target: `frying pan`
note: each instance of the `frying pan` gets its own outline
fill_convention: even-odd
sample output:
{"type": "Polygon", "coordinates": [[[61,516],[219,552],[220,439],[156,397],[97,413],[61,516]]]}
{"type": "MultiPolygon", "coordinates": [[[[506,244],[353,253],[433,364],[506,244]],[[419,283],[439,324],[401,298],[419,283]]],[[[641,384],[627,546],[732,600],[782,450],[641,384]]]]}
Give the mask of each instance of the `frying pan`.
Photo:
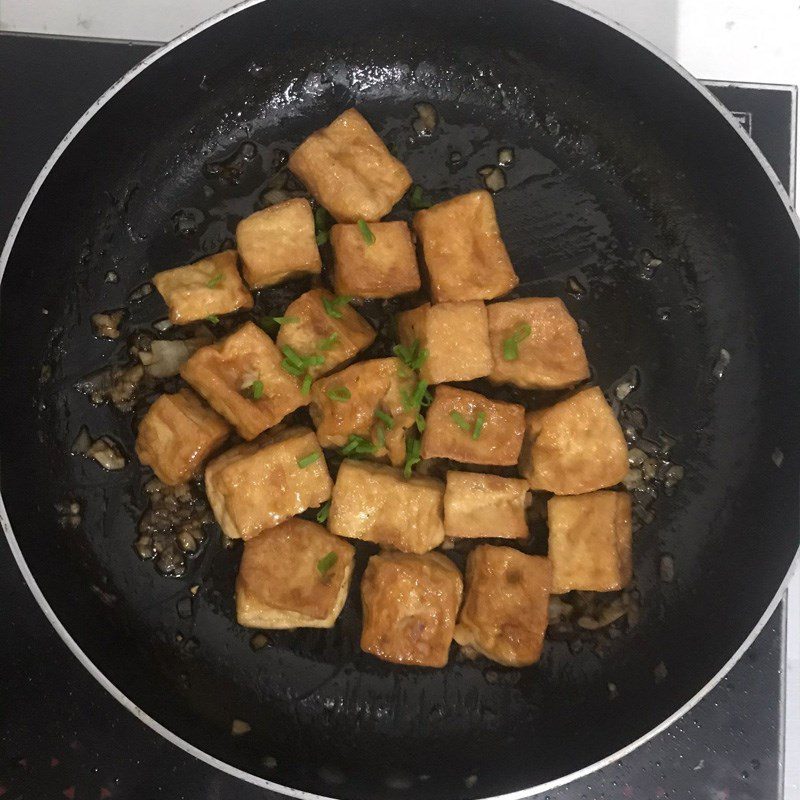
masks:
{"type": "MultiPolygon", "coordinates": [[[[732,120],[695,81],[642,42],[580,10],[548,0],[477,2],[271,0],[239,6],[155,53],[104,95],[67,136],[31,189],[4,251],[0,318],[2,496],[4,530],[31,590],[61,636],[106,689],[167,739],[222,769],[283,793],[348,798],[522,796],[568,780],[620,755],[673,721],[715,683],[752,639],[780,598],[798,545],[798,226],[773,173],[732,120]],[[393,667],[358,651],[360,612],[356,588],[334,630],[277,633],[258,651],[234,621],[233,581],[240,550],[224,548],[217,530],[182,578],[165,579],[133,552],[145,480],[135,460],[115,473],[69,453],[80,426],[115,439],[130,457],[135,436],[130,416],[91,402],[73,388],[80,377],[124,355],[125,343],[96,339],[88,317],[99,310],[128,307],[123,330],[129,337],[164,314],[155,294],[129,304],[127,295],[156,272],[222,248],[238,220],[257,206],[276,157],[353,104],[363,112],[435,201],[479,185],[478,168],[496,163],[498,147],[515,148],[506,186],[495,198],[501,229],[526,294],[560,295],[581,323],[595,379],[646,443],[669,442],[669,459],[684,468],[684,479],[669,492],[662,486],[640,511],[634,556],[639,620],[610,638],[548,641],[540,665],[513,671],[453,654],[446,670],[393,667]],[[413,103],[433,102],[441,122],[429,138],[413,134],[413,103]],[[77,500],[83,521],[74,531],[59,525],[57,505],[77,500]],[[638,378],[631,394],[613,391],[630,374],[638,378]],[[249,733],[231,736],[233,719],[247,721],[249,733]]],[[[278,314],[282,294],[261,295],[260,307],[278,314]]]]}

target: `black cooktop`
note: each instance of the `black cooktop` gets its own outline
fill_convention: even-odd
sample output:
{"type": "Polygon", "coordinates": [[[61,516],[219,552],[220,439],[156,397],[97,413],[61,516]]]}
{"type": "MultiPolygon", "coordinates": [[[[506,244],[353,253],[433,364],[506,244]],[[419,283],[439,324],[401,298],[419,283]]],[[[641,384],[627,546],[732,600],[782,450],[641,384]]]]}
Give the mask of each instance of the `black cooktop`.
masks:
{"type": "MultiPolygon", "coordinates": [[[[0,648],[4,677],[0,685],[0,796],[5,800],[162,800],[277,800],[278,796],[223,774],[167,743],[115,702],[83,669],[54,632],[29,593],[3,538],[0,544],[0,648]]],[[[783,797],[783,689],[785,658],[785,605],[781,606],[752,646],[721,684],[677,723],[617,763],[548,794],[550,800],[596,800],[672,798],[714,800],[772,800],[783,797]]],[[[0,132],[0,242],[4,240],[27,190],[57,142],[91,102],[122,74],[154,48],[150,45],[0,34],[0,106],[4,117],[0,132]]],[[[708,84],[755,139],[786,186],[792,190],[792,132],[796,114],[793,91],[787,87],[708,84]]]]}

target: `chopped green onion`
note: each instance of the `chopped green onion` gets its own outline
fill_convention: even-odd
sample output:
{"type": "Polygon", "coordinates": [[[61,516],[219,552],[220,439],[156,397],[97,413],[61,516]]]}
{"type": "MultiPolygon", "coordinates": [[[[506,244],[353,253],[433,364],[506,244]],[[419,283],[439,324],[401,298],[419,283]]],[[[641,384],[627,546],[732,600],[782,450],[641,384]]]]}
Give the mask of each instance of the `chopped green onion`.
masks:
{"type": "Polygon", "coordinates": [[[413,210],[420,210],[429,208],[433,203],[424,195],[424,191],[420,185],[414,185],[409,195],[409,207],[413,210]]]}
{"type": "Polygon", "coordinates": [[[266,332],[270,334],[274,333],[277,330],[278,326],[273,317],[265,316],[258,319],[258,325],[266,332]]]}
{"type": "Polygon", "coordinates": [[[418,439],[412,437],[406,440],[406,458],[404,466],[404,477],[408,479],[411,477],[413,467],[420,462],[421,458],[420,454],[421,448],[421,441],[418,439]]]}
{"type": "Polygon", "coordinates": [[[433,401],[433,396],[428,388],[426,389],[422,396],[420,403],[420,407],[426,407],[430,406],[433,401]]]}
{"type": "Polygon", "coordinates": [[[288,373],[296,377],[300,377],[303,375],[304,371],[302,367],[299,367],[291,363],[288,358],[284,358],[281,362],[280,366],[288,373]]]}
{"type": "Polygon", "coordinates": [[[312,376],[308,374],[305,374],[301,387],[301,394],[305,396],[310,393],[311,387],[313,380],[312,376]]]}
{"type": "Polygon", "coordinates": [[[385,443],[385,433],[384,426],[379,422],[376,426],[375,433],[376,433],[374,442],[377,448],[380,449],[384,447],[385,443]]]}
{"type": "Polygon", "coordinates": [[[264,388],[263,382],[260,380],[255,380],[250,386],[251,393],[254,400],[257,400],[261,398],[263,394],[264,388]]]}
{"type": "Polygon", "coordinates": [[[519,358],[518,346],[522,341],[530,336],[532,331],[530,325],[523,323],[517,327],[512,335],[503,341],[503,358],[507,361],[513,361],[519,358]]]}
{"type": "Polygon", "coordinates": [[[218,315],[210,314],[205,317],[207,321],[213,324],[217,324],[219,323],[219,319],[218,315]]]}
{"type": "Polygon", "coordinates": [[[315,230],[316,234],[315,237],[317,245],[321,246],[329,240],[329,231],[331,222],[328,213],[324,208],[320,206],[315,210],[314,214],[315,230]]]}
{"type": "Polygon", "coordinates": [[[314,463],[319,459],[320,455],[320,451],[315,451],[297,459],[297,464],[301,469],[309,466],[314,463]]]}
{"type": "Polygon", "coordinates": [[[472,433],[472,439],[477,440],[480,436],[486,419],[486,415],[483,411],[479,411],[477,415],[472,433]]]}
{"type": "Polygon", "coordinates": [[[344,455],[368,455],[374,453],[377,448],[372,442],[359,435],[354,434],[350,434],[347,442],[340,452],[344,455]]]}
{"type": "Polygon", "coordinates": [[[317,513],[316,518],[317,522],[321,524],[325,523],[328,517],[331,504],[330,500],[324,504],[317,513]]]}
{"type": "Polygon", "coordinates": [[[449,415],[454,423],[463,430],[469,430],[470,426],[464,417],[458,411],[452,410],[449,415]]]}
{"type": "Polygon", "coordinates": [[[351,392],[347,387],[342,386],[338,387],[334,387],[326,391],[326,395],[332,400],[339,402],[345,402],[351,399],[351,392]]]}
{"type": "Polygon", "coordinates": [[[304,360],[307,366],[316,366],[324,364],[325,360],[323,356],[316,354],[306,357],[304,360]]]}
{"type": "Polygon", "coordinates": [[[419,349],[420,341],[415,339],[411,345],[407,346],[400,344],[393,346],[393,353],[407,366],[413,370],[419,370],[428,357],[429,353],[427,349],[419,349]]]}
{"type": "Polygon", "coordinates": [[[351,296],[335,296],[332,300],[326,297],[322,297],[324,310],[329,316],[335,319],[341,319],[343,315],[340,309],[341,306],[349,303],[352,298],[351,296]]]}
{"type": "Polygon", "coordinates": [[[305,366],[306,362],[304,358],[300,355],[288,345],[282,345],[281,350],[286,358],[293,366],[302,370],[305,366]]]}
{"type": "Polygon", "coordinates": [[[376,237],[367,224],[363,219],[359,219],[357,222],[358,227],[363,238],[367,246],[374,244],[376,240],[376,237]]]}
{"type": "Polygon", "coordinates": [[[282,325],[292,323],[300,323],[300,318],[293,316],[277,316],[272,318],[277,325],[282,325]]]}
{"type": "Polygon", "coordinates": [[[424,417],[419,413],[418,413],[415,420],[417,429],[421,433],[423,433],[426,427],[426,422],[424,417]]]}
{"type": "Polygon", "coordinates": [[[392,430],[394,426],[394,420],[389,414],[379,409],[375,411],[375,416],[382,422],[383,422],[387,430],[392,430]]]}
{"type": "Polygon", "coordinates": [[[324,575],[337,563],[338,557],[335,552],[331,551],[318,561],[317,568],[321,575],[324,575]]]}
{"type": "Polygon", "coordinates": [[[428,382],[420,380],[417,385],[414,392],[411,397],[411,403],[413,408],[420,408],[427,394],[428,382]]]}
{"type": "Polygon", "coordinates": [[[207,285],[208,288],[213,288],[217,286],[223,279],[223,273],[218,273],[208,280],[207,285]]]}
{"type": "Polygon", "coordinates": [[[318,345],[318,349],[324,351],[330,350],[336,343],[338,341],[339,335],[337,332],[333,332],[331,335],[320,341],[318,345]]]}

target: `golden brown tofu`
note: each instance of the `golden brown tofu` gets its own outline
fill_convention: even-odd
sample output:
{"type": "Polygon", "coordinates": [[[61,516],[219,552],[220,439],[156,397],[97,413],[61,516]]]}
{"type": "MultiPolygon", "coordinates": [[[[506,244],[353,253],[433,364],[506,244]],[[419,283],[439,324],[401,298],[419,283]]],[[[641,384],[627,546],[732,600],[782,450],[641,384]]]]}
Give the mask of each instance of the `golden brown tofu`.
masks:
{"type": "Polygon", "coordinates": [[[506,466],[516,464],[522,444],[525,421],[524,408],[520,405],[491,399],[475,392],[459,389],[446,385],[439,385],[435,391],[434,398],[426,417],[426,427],[422,437],[421,458],[446,458],[466,463],[506,466]]]}
{"type": "Polygon", "coordinates": [[[578,327],[561,300],[557,298],[523,298],[492,304],[488,307],[489,330],[493,362],[490,380],[496,383],[511,383],[525,389],[558,389],[571,386],[589,377],[589,368],[578,327]]]}
{"type": "Polygon", "coordinates": [[[353,569],[354,548],[339,538],[331,535],[321,525],[298,518],[293,518],[245,542],[236,582],[237,621],[240,625],[265,629],[289,629],[301,627],[332,628],[346,600],[353,569]]]}
{"type": "Polygon", "coordinates": [[[550,407],[526,415],[526,433],[519,464],[520,470],[533,489],[549,491],[559,495],[581,494],[618,484],[628,471],[628,450],[621,427],[599,388],[593,387],[582,391],[550,407]]]}
{"type": "Polygon", "coordinates": [[[459,645],[471,647],[492,660],[509,667],[529,666],[539,660],[548,619],[548,608],[551,579],[551,566],[547,558],[525,554],[508,547],[480,545],[469,554],[466,573],[466,595],[454,636],[459,645]]]}
{"type": "Polygon", "coordinates": [[[371,244],[367,243],[359,226],[350,224],[337,224],[332,227],[330,236],[334,257],[334,286],[337,294],[368,298],[389,298],[419,290],[421,283],[414,244],[407,223],[400,221],[371,223],[368,227],[375,239],[371,244]]]}
{"type": "Polygon", "coordinates": [[[405,461],[405,430],[414,424],[417,411],[408,409],[402,397],[411,395],[416,385],[416,378],[396,357],[359,362],[337,373],[315,381],[312,387],[310,412],[323,447],[345,447],[352,436],[359,436],[373,443],[376,449],[370,455],[376,458],[388,457],[392,464],[399,465],[405,461]],[[385,420],[391,417],[391,428],[385,420]]]}
{"type": "Polygon", "coordinates": [[[289,321],[282,324],[276,339],[278,347],[288,346],[303,357],[318,355],[324,359],[324,363],[310,366],[307,372],[313,377],[323,375],[352,360],[362,350],[369,347],[377,336],[371,325],[347,303],[338,301],[336,296],[323,289],[312,289],[294,300],[285,310],[284,315],[289,321]]]}
{"type": "Polygon", "coordinates": [[[439,302],[493,299],[507,293],[519,283],[499,231],[492,198],[488,191],[478,190],[448,200],[416,213],[413,221],[414,227],[422,243],[425,262],[430,281],[433,302],[439,302]]]}
{"type": "Polygon", "coordinates": [[[403,164],[391,155],[385,145],[361,114],[354,109],[349,109],[334,120],[330,125],[311,134],[291,155],[288,162],[289,169],[302,180],[309,191],[331,214],[338,222],[377,221],[387,214],[411,185],[411,177],[403,164]]]}
{"type": "Polygon", "coordinates": [[[232,538],[250,539],[311,507],[319,506],[331,497],[332,483],[320,445],[312,430],[301,427],[291,427],[276,433],[268,434],[258,441],[243,444],[226,451],[208,464],[205,471],[205,484],[207,496],[217,521],[226,535],[232,538]]]}
{"type": "Polygon", "coordinates": [[[397,330],[401,343],[406,346],[412,346],[416,340],[420,348],[427,350],[428,355],[420,369],[420,377],[430,384],[452,381],[466,381],[489,375],[492,368],[492,358],[489,342],[488,319],[486,308],[482,301],[446,302],[434,305],[426,304],[397,315],[397,330]]]}
{"type": "Polygon", "coordinates": [[[400,553],[383,553],[370,558],[361,583],[363,621],[361,649],[388,662],[433,667],[446,666],[463,589],[461,573],[448,558],[438,553],[415,555],[400,553]]]}
{"type": "Polygon", "coordinates": [[[249,440],[281,421],[287,414],[308,403],[308,398],[301,393],[299,380],[281,369],[282,355],[268,335],[252,322],[247,322],[233,334],[212,345],[199,348],[181,367],[180,374],[211,406],[231,423],[242,437],[249,440]]]}
{"type": "Polygon", "coordinates": [[[631,500],[627,492],[599,491],[593,493],[575,496],[552,497],[548,502],[549,556],[553,570],[553,594],[561,594],[574,589],[605,592],[625,588],[632,576],[631,537],[631,500]]]}
{"type": "Polygon", "coordinates": [[[439,481],[429,477],[415,476],[405,480],[401,471],[389,466],[363,461],[345,460],[340,467],[333,491],[328,520],[328,529],[336,535],[377,543],[383,547],[411,553],[424,553],[440,545],[444,539],[443,514],[443,501],[444,485],[439,481]]]}
{"type": "Polygon", "coordinates": [[[160,272],[151,280],[169,308],[169,319],[174,324],[185,324],[212,316],[217,316],[253,307],[253,298],[242,281],[237,266],[237,254],[235,250],[228,250],[202,259],[192,264],[160,272]]]}
{"type": "Polygon", "coordinates": [[[236,229],[237,244],[242,261],[245,280],[254,289],[273,285],[306,274],[320,274],[322,267],[321,257],[316,243],[313,213],[309,201],[304,198],[294,198],[260,210],[241,220],[236,229]]]}
{"type": "Polygon", "coordinates": [[[444,513],[445,535],[451,538],[479,538],[483,537],[517,539],[527,538],[529,533],[525,515],[526,504],[529,496],[529,485],[522,479],[501,477],[496,475],[451,470],[447,472],[444,500],[444,513]]]}
{"type": "Polygon", "coordinates": [[[156,399],[140,422],[136,442],[136,451],[141,463],[151,467],[159,480],[168,485],[178,485],[197,475],[206,459],[223,443],[230,433],[230,427],[225,420],[207,406],[190,390],[185,388],[174,394],[162,394],[156,399]]]}

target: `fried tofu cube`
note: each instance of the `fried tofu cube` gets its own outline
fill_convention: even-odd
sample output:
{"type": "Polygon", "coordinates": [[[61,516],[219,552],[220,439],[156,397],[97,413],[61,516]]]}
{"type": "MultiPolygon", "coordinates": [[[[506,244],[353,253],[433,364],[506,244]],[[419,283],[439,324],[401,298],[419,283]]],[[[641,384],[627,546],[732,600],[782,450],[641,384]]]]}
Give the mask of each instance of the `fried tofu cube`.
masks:
{"type": "Polygon", "coordinates": [[[459,645],[471,647],[487,657],[505,666],[516,667],[528,666],[539,660],[548,619],[548,609],[551,580],[551,565],[547,558],[525,554],[509,547],[480,545],[469,554],[467,562],[465,599],[454,635],[459,645]]]}
{"type": "Polygon", "coordinates": [[[345,447],[354,435],[373,443],[375,450],[369,454],[376,458],[387,456],[393,465],[403,464],[405,457],[405,430],[415,423],[416,411],[407,408],[403,398],[412,395],[417,382],[412,372],[404,367],[400,360],[392,357],[359,362],[339,372],[316,381],[312,384],[310,396],[310,413],[323,447],[345,447]]]}
{"type": "Polygon", "coordinates": [[[459,462],[502,466],[516,465],[522,444],[525,421],[525,411],[521,405],[491,399],[478,393],[455,388],[444,384],[436,388],[433,401],[427,412],[425,430],[422,436],[421,449],[421,458],[448,458],[459,462]]]}
{"type": "Polygon", "coordinates": [[[529,487],[526,480],[495,475],[451,470],[447,472],[444,500],[444,515],[445,535],[451,538],[479,538],[483,537],[515,539],[526,539],[529,533],[525,515],[526,506],[529,496],[529,487]]]}
{"type": "Polygon", "coordinates": [[[205,471],[205,485],[208,499],[217,521],[225,534],[231,538],[250,539],[311,507],[319,506],[330,498],[333,484],[319,443],[312,430],[302,427],[291,427],[276,433],[268,434],[259,441],[246,443],[230,449],[209,463],[205,471]]]}
{"type": "Polygon", "coordinates": [[[407,223],[400,221],[371,223],[369,229],[375,240],[368,245],[359,226],[350,224],[337,224],[332,227],[330,235],[334,258],[334,288],[338,294],[367,298],[389,298],[419,290],[421,282],[414,244],[407,223]]]}
{"type": "Polygon", "coordinates": [[[260,210],[241,220],[236,229],[237,244],[242,261],[245,280],[253,288],[261,288],[274,285],[305,274],[320,274],[322,267],[321,257],[316,243],[315,225],[311,205],[306,198],[293,198],[260,210]]]}
{"type": "Polygon", "coordinates": [[[626,442],[621,428],[601,390],[594,387],[582,391],[548,408],[529,413],[526,417],[524,442],[519,463],[520,472],[528,481],[532,489],[549,491],[559,495],[581,494],[612,486],[620,482],[628,471],[628,454],[626,442]]]}
{"type": "Polygon", "coordinates": [[[430,281],[432,300],[437,303],[443,302],[492,299],[507,293],[519,283],[500,234],[492,197],[486,190],[477,190],[448,200],[416,213],[413,221],[414,227],[422,243],[424,257],[430,281]]]}
{"type": "Polygon", "coordinates": [[[589,366],[577,324],[559,298],[523,298],[515,300],[491,304],[488,308],[489,328],[493,365],[489,379],[495,383],[510,383],[525,389],[559,389],[571,386],[589,377],[589,366]],[[508,342],[515,343],[509,350],[508,342]]]}
{"type": "Polygon", "coordinates": [[[387,214],[412,184],[411,177],[404,165],[390,154],[387,148],[362,115],[354,109],[348,109],[325,128],[312,133],[291,155],[288,162],[289,169],[303,182],[309,191],[331,214],[338,222],[377,221],[387,214]]]}
{"type": "Polygon", "coordinates": [[[427,350],[428,355],[420,369],[420,377],[430,384],[452,381],[466,381],[489,375],[492,368],[492,359],[489,341],[488,318],[486,307],[482,301],[445,302],[434,305],[426,304],[397,315],[398,335],[402,344],[410,347],[419,342],[419,348],[427,350]]]}
{"type": "Polygon", "coordinates": [[[363,461],[345,460],[340,467],[333,491],[328,520],[328,530],[339,536],[373,542],[386,548],[412,553],[425,553],[440,545],[444,538],[443,515],[443,484],[434,478],[417,476],[405,479],[401,471],[389,466],[363,461]]]}
{"type": "Polygon", "coordinates": [[[631,498],[626,492],[599,491],[575,496],[555,496],[548,501],[549,555],[553,570],[553,593],[560,594],[574,589],[603,592],[622,589],[630,582],[632,575],[632,557],[631,498]]]}
{"type": "Polygon", "coordinates": [[[240,625],[264,629],[332,628],[346,600],[353,570],[354,547],[330,534],[320,525],[303,519],[293,518],[245,542],[236,582],[237,621],[240,625]]]}
{"type": "Polygon", "coordinates": [[[140,422],[136,442],[136,452],[141,463],[151,467],[161,482],[172,486],[182,484],[198,474],[204,462],[226,439],[230,432],[230,427],[224,419],[206,405],[190,390],[185,388],[174,394],[161,394],[150,407],[140,422]]]}
{"type": "Polygon", "coordinates": [[[367,321],[347,303],[341,302],[331,293],[323,289],[311,289],[289,304],[284,313],[288,321],[281,325],[276,341],[279,348],[288,346],[303,357],[318,355],[324,359],[323,363],[309,366],[308,372],[313,378],[323,375],[352,360],[358,353],[371,345],[377,334],[367,321]]]}
{"type": "Polygon", "coordinates": [[[243,438],[251,440],[265,430],[275,425],[291,412],[308,403],[308,398],[302,394],[299,380],[281,369],[282,355],[268,335],[252,322],[247,322],[234,333],[216,343],[198,349],[181,367],[180,374],[211,406],[234,426],[243,438]]]}
{"type": "Polygon", "coordinates": [[[363,621],[361,649],[388,662],[431,667],[444,667],[447,663],[463,589],[462,577],[455,565],[441,553],[415,555],[400,553],[381,553],[370,558],[361,583],[363,621]]]}
{"type": "Polygon", "coordinates": [[[157,273],[151,280],[169,308],[169,319],[174,324],[186,324],[212,316],[224,315],[241,309],[253,308],[253,298],[242,281],[237,266],[237,254],[235,250],[227,250],[220,253],[206,257],[194,263],[157,273]]]}

